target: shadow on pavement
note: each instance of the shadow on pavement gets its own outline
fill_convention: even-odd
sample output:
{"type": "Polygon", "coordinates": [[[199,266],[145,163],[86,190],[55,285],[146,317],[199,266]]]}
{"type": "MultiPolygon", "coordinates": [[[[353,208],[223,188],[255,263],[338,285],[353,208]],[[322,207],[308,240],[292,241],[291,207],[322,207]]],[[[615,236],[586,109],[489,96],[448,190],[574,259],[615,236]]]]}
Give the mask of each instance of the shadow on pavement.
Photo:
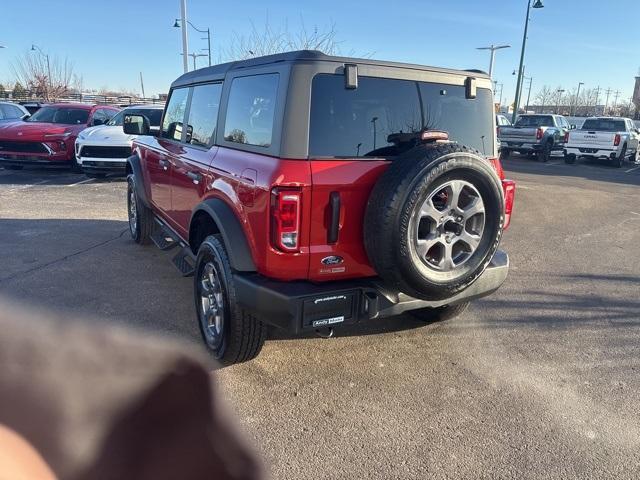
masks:
{"type": "Polygon", "coordinates": [[[21,170],[12,170],[0,167],[0,185],[26,186],[49,185],[72,185],[80,182],[85,183],[99,183],[122,182],[127,179],[122,176],[118,176],[110,175],[104,178],[99,179],[87,177],[84,173],[76,173],[65,167],[26,167],[21,170]]]}

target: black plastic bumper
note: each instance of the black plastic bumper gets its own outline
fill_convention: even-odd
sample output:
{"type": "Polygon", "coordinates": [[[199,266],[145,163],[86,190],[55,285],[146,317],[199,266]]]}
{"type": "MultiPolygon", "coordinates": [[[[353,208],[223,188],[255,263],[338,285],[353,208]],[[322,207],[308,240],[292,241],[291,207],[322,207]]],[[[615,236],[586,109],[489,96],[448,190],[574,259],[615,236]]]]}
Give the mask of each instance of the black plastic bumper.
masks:
{"type": "Polygon", "coordinates": [[[81,167],[82,171],[86,173],[99,174],[115,174],[126,175],[126,167],[127,163],[125,158],[122,162],[106,161],[91,161],[83,160],[81,167]]]}
{"type": "Polygon", "coordinates": [[[489,266],[480,278],[464,291],[448,299],[437,301],[427,301],[414,298],[401,293],[391,291],[377,278],[341,282],[317,283],[299,281],[295,282],[283,282],[270,280],[258,274],[235,274],[234,279],[239,303],[244,307],[255,312],[265,322],[293,333],[299,333],[323,327],[337,327],[377,318],[391,317],[411,310],[457,304],[489,295],[498,289],[506,279],[509,267],[509,259],[505,252],[497,251],[489,266]]]}
{"type": "Polygon", "coordinates": [[[70,160],[49,160],[38,157],[20,156],[21,157],[15,156],[14,158],[8,157],[4,157],[0,156],[0,166],[6,165],[25,166],[35,166],[58,167],[68,167],[72,164],[70,160]]]}

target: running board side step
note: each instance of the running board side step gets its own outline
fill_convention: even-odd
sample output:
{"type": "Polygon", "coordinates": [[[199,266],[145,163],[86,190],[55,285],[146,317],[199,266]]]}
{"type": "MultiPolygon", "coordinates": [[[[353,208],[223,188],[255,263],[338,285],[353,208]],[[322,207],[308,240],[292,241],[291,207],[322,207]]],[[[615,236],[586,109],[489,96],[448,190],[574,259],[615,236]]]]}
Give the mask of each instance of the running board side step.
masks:
{"type": "Polygon", "coordinates": [[[179,245],[179,242],[174,239],[172,235],[167,234],[164,228],[158,228],[156,232],[150,237],[152,241],[159,249],[164,251],[169,250],[179,245]]]}
{"type": "Polygon", "coordinates": [[[188,277],[193,276],[195,269],[195,258],[191,251],[190,247],[184,247],[173,257],[172,262],[181,273],[183,277],[188,277]]]}
{"type": "Polygon", "coordinates": [[[172,262],[184,277],[193,276],[195,269],[196,259],[187,243],[180,238],[170,227],[157,217],[155,217],[156,227],[151,238],[153,242],[160,250],[167,251],[179,246],[180,248],[177,254],[172,258],[172,262]]]}

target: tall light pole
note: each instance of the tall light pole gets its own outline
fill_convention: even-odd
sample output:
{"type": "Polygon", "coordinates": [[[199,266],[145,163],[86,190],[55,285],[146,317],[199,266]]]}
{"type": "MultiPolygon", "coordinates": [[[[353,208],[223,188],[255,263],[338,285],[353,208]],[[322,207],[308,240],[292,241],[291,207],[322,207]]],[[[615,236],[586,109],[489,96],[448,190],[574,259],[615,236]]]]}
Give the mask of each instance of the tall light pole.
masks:
{"type": "Polygon", "coordinates": [[[182,51],[184,73],[188,73],[188,42],[187,25],[186,21],[187,19],[186,4],[186,0],[181,0],[181,19],[182,39],[183,53],[182,51]]]}
{"type": "Polygon", "coordinates": [[[47,65],[48,79],[49,91],[52,87],[51,76],[50,64],[49,55],[44,53],[41,48],[34,44],[32,44],[31,49],[31,51],[36,51],[46,58],[47,65]]]}
{"type": "Polygon", "coordinates": [[[570,113],[573,117],[576,111],[576,107],[578,106],[580,90],[581,88],[584,84],[583,82],[579,82],[575,99],[571,107],[570,113]]]}
{"type": "Polygon", "coordinates": [[[495,54],[496,50],[508,48],[510,48],[510,45],[503,45],[497,46],[492,44],[491,46],[485,47],[478,47],[477,50],[490,50],[491,52],[490,57],[489,76],[492,77],[495,59],[495,54]]]}
{"type": "Polygon", "coordinates": [[[564,89],[558,89],[557,92],[558,94],[556,104],[556,114],[559,114],[559,105],[562,95],[565,91],[564,89]]]}
{"type": "Polygon", "coordinates": [[[529,17],[531,8],[538,9],[544,7],[542,0],[535,0],[533,7],[531,4],[531,0],[528,0],[527,7],[524,30],[521,53],[516,90],[514,109],[512,117],[512,122],[515,123],[516,118],[519,106],[519,98],[520,94],[523,71],[523,67],[528,29],[529,17]]]}
{"type": "Polygon", "coordinates": [[[529,80],[528,93],[526,105],[524,109],[528,111],[530,103],[530,98],[532,86],[533,77],[524,77],[524,78],[529,80]]]}
{"type": "MultiPolygon", "coordinates": [[[[192,28],[198,32],[207,34],[207,43],[208,61],[208,65],[211,66],[211,40],[210,29],[208,28],[205,30],[198,29],[193,23],[188,20],[186,21],[192,28]]],[[[174,28],[180,28],[180,19],[175,19],[174,28]]],[[[204,55],[199,55],[202,56],[204,55]]]]}

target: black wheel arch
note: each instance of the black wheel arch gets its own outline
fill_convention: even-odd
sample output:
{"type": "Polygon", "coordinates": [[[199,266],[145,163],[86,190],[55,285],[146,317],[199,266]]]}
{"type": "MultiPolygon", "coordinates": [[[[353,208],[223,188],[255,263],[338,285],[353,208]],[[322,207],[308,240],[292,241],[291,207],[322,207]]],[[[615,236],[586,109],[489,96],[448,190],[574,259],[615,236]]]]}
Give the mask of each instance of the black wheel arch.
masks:
{"type": "Polygon", "coordinates": [[[206,199],[195,207],[192,213],[189,229],[189,243],[193,253],[197,254],[198,247],[208,235],[220,233],[228,254],[231,266],[234,270],[242,272],[256,272],[256,268],[244,230],[239,220],[229,205],[219,198],[206,199]]]}
{"type": "Polygon", "coordinates": [[[146,190],[144,187],[144,178],[142,172],[142,168],[140,164],[140,159],[137,154],[135,154],[127,158],[126,175],[133,175],[136,183],[140,188],[136,188],[136,192],[142,202],[147,208],[151,208],[150,204],[146,195],[146,190]]]}

